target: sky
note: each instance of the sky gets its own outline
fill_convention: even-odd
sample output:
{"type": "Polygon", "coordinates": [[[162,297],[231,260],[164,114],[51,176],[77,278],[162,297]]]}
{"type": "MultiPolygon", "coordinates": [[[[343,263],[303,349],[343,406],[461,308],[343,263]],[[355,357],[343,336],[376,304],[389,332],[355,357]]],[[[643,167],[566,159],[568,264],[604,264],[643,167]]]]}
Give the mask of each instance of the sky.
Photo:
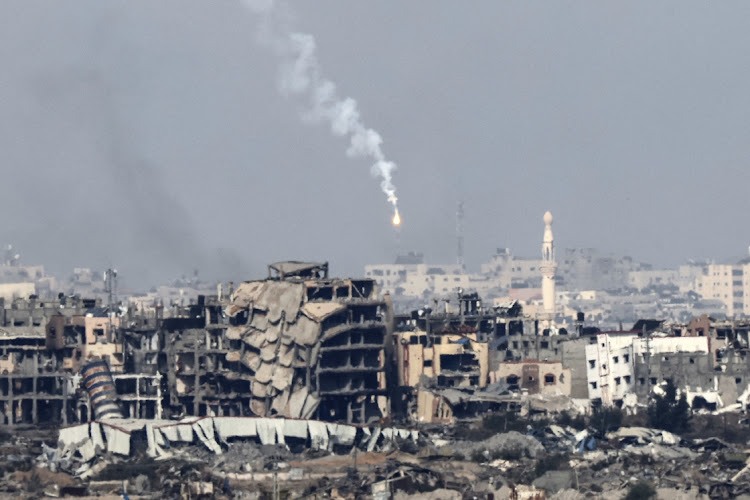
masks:
{"type": "Polygon", "coordinates": [[[282,260],[328,260],[335,276],[359,276],[365,264],[391,262],[399,251],[420,250],[431,263],[453,263],[456,258],[456,202],[464,201],[465,256],[469,269],[476,269],[501,246],[527,257],[540,254],[544,211],[553,212],[556,247],[594,247],[662,266],[677,266],[687,260],[745,255],[750,241],[750,30],[750,3],[737,1],[597,2],[394,1],[292,1],[275,5],[278,33],[303,32],[314,36],[321,73],[336,85],[339,96],[355,98],[363,125],[379,132],[385,157],[399,166],[393,175],[403,222],[397,235],[391,224],[392,211],[366,158],[347,157],[348,142],[324,123],[310,123],[308,100],[279,91],[281,68],[290,60],[261,41],[260,16],[241,1],[204,2],[188,0],[48,2],[21,0],[0,3],[0,149],[2,156],[0,243],[15,245],[26,264],[45,264],[52,272],[69,273],[74,267],[117,268],[122,281],[138,287],[198,271],[203,278],[244,280],[265,277],[267,263],[282,260]]]}

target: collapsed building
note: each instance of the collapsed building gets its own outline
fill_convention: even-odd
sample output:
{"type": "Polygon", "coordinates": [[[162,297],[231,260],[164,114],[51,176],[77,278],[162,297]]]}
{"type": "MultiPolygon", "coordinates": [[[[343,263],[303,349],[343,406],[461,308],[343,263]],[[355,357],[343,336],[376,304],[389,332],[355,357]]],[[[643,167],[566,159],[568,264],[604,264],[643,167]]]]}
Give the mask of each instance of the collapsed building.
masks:
{"type": "Polygon", "coordinates": [[[201,295],[191,304],[133,303],[128,307],[62,295],[54,299],[0,299],[0,425],[43,424],[67,425],[115,416],[133,419],[172,419],[186,417],[285,417],[364,425],[392,418],[418,422],[450,422],[488,410],[516,407],[520,396],[568,397],[581,406],[591,400],[605,404],[642,404],[657,386],[668,381],[716,406],[737,404],[745,408],[750,395],[747,377],[750,322],[696,318],[686,325],[642,320],[628,332],[599,332],[583,326],[583,314],[573,331],[546,327],[513,301],[485,308],[478,294],[461,292],[453,304],[447,301],[396,316],[388,295],[381,297],[372,279],[338,279],[329,277],[327,263],[291,262],[271,264],[266,278],[218,289],[216,295],[201,295]]]}
{"type": "Polygon", "coordinates": [[[380,297],[372,279],[329,279],[327,263],[282,262],[270,265],[267,279],[242,283],[234,290],[208,297],[200,296],[194,304],[165,308],[158,303],[148,310],[105,308],[100,302],[61,296],[56,300],[17,299],[8,308],[0,298],[0,416],[4,425],[85,422],[105,414],[96,400],[102,398],[102,385],[111,384],[123,417],[152,419],[186,416],[282,416],[364,424],[383,419],[390,414],[386,374],[389,324],[392,318],[392,306],[380,297]]]}
{"type": "Polygon", "coordinates": [[[335,420],[362,424],[381,419],[389,414],[386,380],[386,349],[387,323],[392,314],[387,303],[378,297],[377,288],[372,280],[328,279],[328,264],[288,263],[269,265],[269,280],[242,283],[233,294],[227,311],[231,322],[225,337],[237,346],[226,355],[238,364],[237,379],[245,382],[251,412],[256,415],[335,420]]]}
{"type": "Polygon", "coordinates": [[[631,407],[646,404],[651,394],[665,384],[671,383],[687,395],[688,402],[692,405],[696,397],[700,397],[700,402],[692,406],[713,409],[724,407],[745,408],[750,397],[750,381],[746,379],[750,364],[748,353],[748,335],[750,331],[750,320],[718,320],[704,315],[685,324],[641,319],[627,332],[602,332],[589,338],[586,353],[589,397],[594,403],[631,407]]]}
{"type": "Polygon", "coordinates": [[[507,386],[502,384],[489,387],[490,382],[498,382],[492,374],[505,356],[503,340],[510,331],[522,331],[529,318],[524,317],[520,305],[516,302],[486,309],[478,294],[459,292],[455,309],[448,301],[435,304],[435,309],[423,308],[406,315],[397,315],[393,340],[395,351],[397,390],[395,411],[413,421],[427,423],[449,423],[458,418],[476,415],[484,411],[508,407],[516,403],[517,399],[507,394],[507,386]]]}
{"type": "Polygon", "coordinates": [[[109,319],[101,316],[97,302],[72,298],[61,297],[56,300],[41,300],[32,295],[29,299],[17,299],[8,304],[0,297],[0,424],[13,425],[21,423],[34,424],[46,422],[66,423],[89,417],[89,408],[77,397],[81,360],[88,356],[107,356],[112,366],[117,366],[121,361],[121,350],[113,343],[104,344],[111,333],[109,319]]]}

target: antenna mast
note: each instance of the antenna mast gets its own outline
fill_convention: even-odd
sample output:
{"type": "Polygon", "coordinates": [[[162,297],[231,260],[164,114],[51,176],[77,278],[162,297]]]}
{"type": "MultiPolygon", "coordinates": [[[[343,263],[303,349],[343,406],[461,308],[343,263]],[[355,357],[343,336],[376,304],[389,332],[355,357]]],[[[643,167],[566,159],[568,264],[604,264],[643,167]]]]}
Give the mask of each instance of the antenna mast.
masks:
{"type": "Polygon", "coordinates": [[[113,316],[115,313],[117,296],[116,298],[117,288],[117,271],[110,268],[105,271],[105,282],[104,284],[105,290],[108,295],[108,307],[109,329],[109,335],[114,339],[113,320],[113,316]]]}
{"type": "Polygon", "coordinates": [[[457,263],[462,269],[465,267],[464,254],[464,239],[463,232],[464,216],[463,201],[458,201],[457,205],[456,220],[457,255],[457,263]]]}

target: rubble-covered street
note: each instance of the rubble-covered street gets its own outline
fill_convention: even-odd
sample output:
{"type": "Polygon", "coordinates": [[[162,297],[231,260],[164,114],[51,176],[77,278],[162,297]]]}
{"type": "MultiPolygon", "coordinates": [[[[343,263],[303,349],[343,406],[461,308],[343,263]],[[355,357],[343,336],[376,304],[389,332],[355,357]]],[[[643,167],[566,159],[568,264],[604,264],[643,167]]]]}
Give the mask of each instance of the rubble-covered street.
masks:
{"type": "MultiPolygon", "coordinates": [[[[130,421],[127,454],[110,446],[110,439],[122,444],[123,435],[101,431],[96,444],[84,443],[97,423],[86,424],[82,440],[71,447],[71,429],[41,431],[30,429],[3,435],[0,498],[80,497],[148,499],[165,498],[276,498],[515,499],[623,498],[638,482],[647,482],[662,499],[750,498],[750,452],[743,443],[732,443],[719,437],[689,438],[650,428],[625,426],[598,436],[597,429],[582,426],[585,419],[569,415],[522,417],[509,413],[494,413],[475,421],[450,426],[428,425],[418,430],[389,427],[366,428],[333,424],[304,425],[306,432],[283,438],[283,420],[242,418],[233,423],[212,424],[215,435],[196,430],[206,428],[205,419],[170,426],[174,440],[158,440],[163,444],[155,454],[153,422],[139,426],[130,421]],[[268,423],[273,432],[257,431],[268,423]],[[314,426],[323,432],[309,433],[314,426]]],[[[741,439],[742,421],[719,430],[735,440],[741,439]]],[[[106,426],[117,427],[118,422],[109,421],[106,426]]]]}

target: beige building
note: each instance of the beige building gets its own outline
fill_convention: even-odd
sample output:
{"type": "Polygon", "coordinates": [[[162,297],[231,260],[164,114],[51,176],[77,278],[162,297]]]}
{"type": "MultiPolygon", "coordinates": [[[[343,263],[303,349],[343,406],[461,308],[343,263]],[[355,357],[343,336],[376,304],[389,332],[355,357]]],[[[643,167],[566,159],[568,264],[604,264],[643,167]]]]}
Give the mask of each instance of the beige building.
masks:
{"type": "Polygon", "coordinates": [[[428,336],[426,332],[417,330],[408,332],[396,332],[397,347],[396,352],[398,371],[398,382],[400,386],[417,387],[421,382],[423,376],[436,380],[438,387],[486,387],[488,377],[488,344],[477,340],[477,331],[462,333],[457,331],[439,332],[428,336]]]}
{"type": "Polygon", "coordinates": [[[0,298],[3,298],[7,301],[12,301],[17,298],[27,298],[32,295],[36,294],[36,288],[34,282],[26,282],[22,283],[0,283],[0,298]]]}
{"type": "Polygon", "coordinates": [[[696,282],[696,291],[705,299],[711,299],[721,301],[726,308],[725,314],[729,317],[750,315],[750,263],[746,259],[735,265],[711,264],[707,266],[705,272],[696,282]]]}
{"type": "Polygon", "coordinates": [[[429,332],[419,328],[407,331],[394,331],[394,346],[398,386],[414,389],[416,398],[410,403],[408,412],[415,421],[426,423],[451,423],[454,419],[455,406],[460,405],[464,397],[459,389],[479,389],[487,386],[489,361],[488,342],[479,341],[476,328],[467,324],[449,324],[429,332]]]}
{"type": "Polygon", "coordinates": [[[515,286],[533,284],[537,287],[540,282],[540,268],[543,262],[539,259],[520,258],[512,255],[508,248],[498,248],[495,254],[488,262],[481,265],[481,273],[486,276],[492,277],[493,280],[498,283],[498,287],[502,289],[509,289],[515,286]]]}
{"type": "Polygon", "coordinates": [[[466,273],[462,265],[454,264],[447,265],[415,264],[408,263],[402,264],[391,264],[369,265],[365,266],[365,276],[376,281],[380,290],[397,296],[412,297],[427,297],[454,295],[459,289],[476,291],[487,296],[489,291],[499,289],[499,282],[487,276],[466,273]]]}
{"type": "Polygon", "coordinates": [[[508,384],[511,389],[526,390],[529,394],[562,395],[571,396],[571,370],[563,367],[562,362],[528,360],[520,362],[505,362],[500,364],[495,371],[490,372],[489,379],[491,383],[504,382],[508,384]]]}

